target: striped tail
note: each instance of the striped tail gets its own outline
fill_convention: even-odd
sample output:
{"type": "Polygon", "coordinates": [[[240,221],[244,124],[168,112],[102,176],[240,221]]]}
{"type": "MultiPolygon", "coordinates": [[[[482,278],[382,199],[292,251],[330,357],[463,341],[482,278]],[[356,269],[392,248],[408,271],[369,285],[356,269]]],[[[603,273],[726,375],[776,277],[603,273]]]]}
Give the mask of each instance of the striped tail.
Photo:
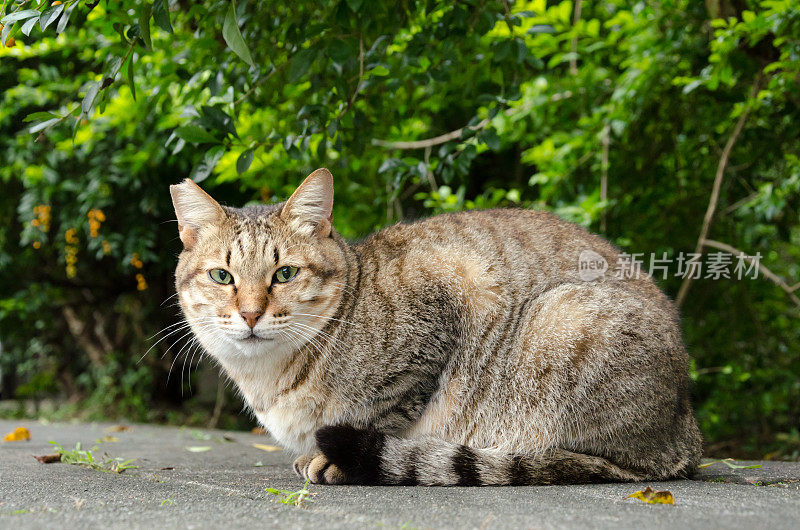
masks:
{"type": "Polygon", "coordinates": [[[538,485],[641,481],[647,477],[622,468],[603,458],[556,449],[551,450],[537,457],[500,452],[492,449],[477,449],[433,438],[404,439],[373,430],[358,429],[347,425],[323,427],[316,432],[317,445],[324,456],[343,473],[346,484],[423,485],[456,485],[465,486],[488,485],[538,485]]]}

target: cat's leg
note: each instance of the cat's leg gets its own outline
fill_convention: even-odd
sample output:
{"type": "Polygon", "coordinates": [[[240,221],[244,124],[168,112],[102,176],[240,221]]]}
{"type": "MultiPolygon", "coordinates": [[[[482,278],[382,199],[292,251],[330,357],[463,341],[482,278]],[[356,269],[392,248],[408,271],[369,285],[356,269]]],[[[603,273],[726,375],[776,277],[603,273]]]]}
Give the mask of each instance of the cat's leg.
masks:
{"type": "Polygon", "coordinates": [[[302,455],[295,460],[293,466],[296,473],[303,478],[310,481],[315,484],[345,484],[345,474],[323,454],[320,451],[315,453],[302,455]]]}

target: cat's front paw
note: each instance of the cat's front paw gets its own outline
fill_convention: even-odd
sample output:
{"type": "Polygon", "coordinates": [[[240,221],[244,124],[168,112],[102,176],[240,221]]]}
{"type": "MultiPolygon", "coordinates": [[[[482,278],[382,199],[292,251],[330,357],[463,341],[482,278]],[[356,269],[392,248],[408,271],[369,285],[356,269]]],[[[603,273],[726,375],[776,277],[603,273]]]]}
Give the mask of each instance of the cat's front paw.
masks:
{"type": "Polygon", "coordinates": [[[339,468],[328,460],[328,458],[321,453],[306,455],[302,455],[295,460],[293,466],[295,471],[298,475],[314,484],[326,484],[333,485],[346,483],[345,476],[339,468]]]}

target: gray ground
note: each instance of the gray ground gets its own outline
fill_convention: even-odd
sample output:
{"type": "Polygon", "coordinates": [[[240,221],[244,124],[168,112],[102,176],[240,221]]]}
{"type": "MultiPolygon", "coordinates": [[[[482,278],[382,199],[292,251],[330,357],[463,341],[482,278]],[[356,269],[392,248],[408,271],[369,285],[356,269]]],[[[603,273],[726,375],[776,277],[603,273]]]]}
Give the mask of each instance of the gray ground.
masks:
{"type": "Polygon", "coordinates": [[[550,528],[580,527],[649,528],[800,528],[800,463],[763,462],[762,469],[732,470],[720,462],[703,470],[698,480],[585,486],[466,488],[311,486],[314,501],[300,508],[282,505],[264,487],[297,490],[303,485],[290,469],[291,456],[282,451],[267,452],[254,447],[252,443],[273,444],[267,437],[252,434],[139,425],[132,425],[129,431],[110,433],[118,442],[97,440],[107,435],[108,424],[44,424],[28,421],[0,421],[0,436],[21,425],[31,430],[31,442],[0,443],[0,528],[194,528],[277,526],[303,528],[550,528]],[[52,453],[51,439],[71,449],[80,441],[84,448],[99,446],[94,455],[136,459],[139,468],[118,475],[60,463],[43,465],[30,456],[52,453]],[[650,505],[624,497],[646,486],[674,493],[675,505],[650,505]],[[206,452],[190,452],[186,447],[211,447],[206,452]]]}

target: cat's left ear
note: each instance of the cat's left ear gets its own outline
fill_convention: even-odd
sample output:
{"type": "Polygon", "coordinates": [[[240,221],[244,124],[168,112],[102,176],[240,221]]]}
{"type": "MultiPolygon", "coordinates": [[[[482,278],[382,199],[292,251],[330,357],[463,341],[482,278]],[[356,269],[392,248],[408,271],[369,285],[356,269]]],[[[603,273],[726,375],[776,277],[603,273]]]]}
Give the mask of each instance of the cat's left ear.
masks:
{"type": "Polygon", "coordinates": [[[321,237],[329,236],[332,228],[333,178],[330,172],[324,168],[320,168],[311,173],[290,197],[282,209],[281,216],[293,229],[300,233],[315,234],[321,237]]]}
{"type": "Polygon", "coordinates": [[[178,221],[179,235],[186,249],[191,248],[197,240],[197,234],[203,228],[218,222],[225,216],[224,211],[217,201],[216,201],[189,178],[179,184],[170,186],[170,192],[178,221]]]}

